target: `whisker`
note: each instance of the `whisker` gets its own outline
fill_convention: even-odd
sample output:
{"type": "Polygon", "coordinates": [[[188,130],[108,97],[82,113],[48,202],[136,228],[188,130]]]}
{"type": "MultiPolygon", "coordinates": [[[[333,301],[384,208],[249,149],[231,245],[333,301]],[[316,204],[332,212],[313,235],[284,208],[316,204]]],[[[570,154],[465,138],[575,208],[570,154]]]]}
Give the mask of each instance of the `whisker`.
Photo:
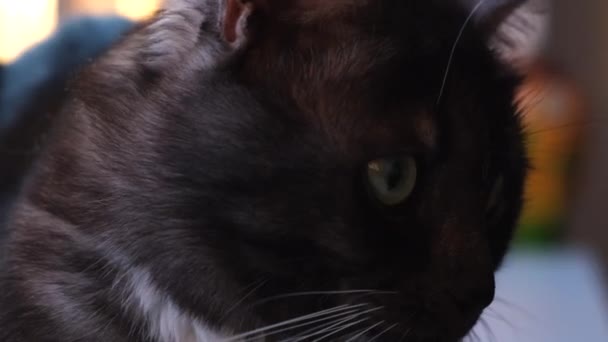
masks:
{"type": "Polygon", "coordinates": [[[306,315],[291,319],[254,330],[230,337],[230,338],[222,340],[222,342],[227,342],[236,341],[242,338],[261,333],[267,331],[271,329],[277,328],[301,322],[306,320],[313,319],[323,316],[328,315],[335,314],[358,307],[364,306],[368,304],[347,305],[345,304],[336,307],[324,310],[314,313],[306,315]]]}
{"type": "Polygon", "coordinates": [[[482,318],[480,320],[480,324],[482,325],[489,336],[490,340],[495,341],[497,341],[497,337],[496,336],[492,330],[490,325],[487,322],[487,321],[482,318]]]}
{"type": "MultiPolygon", "coordinates": [[[[288,341],[301,341],[320,334],[330,331],[335,328],[339,328],[341,324],[345,323],[363,315],[369,313],[383,309],[383,307],[378,307],[361,312],[360,312],[348,317],[345,319],[331,325],[331,326],[321,329],[323,330],[317,330],[321,327],[316,327],[300,334],[292,340],[291,339],[288,341]]],[[[363,320],[369,319],[368,317],[363,320]]]]}
{"type": "Polygon", "coordinates": [[[356,339],[362,336],[366,333],[370,331],[376,327],[382,324],[384,324],[385,321],[383,320],[359,332],[355,335],[351,337],[347,340],[344,342],[351,342],[356,341],[356,339]]]}
{"type": "Polygon", "coordinates": [[[480,0],[476,6],[472,10],[469,15],[466,19],[462,26],[454,43],[449,57],[444,76],[437,101],[436,105],[439,105],[442,99],[447,81],[451,68],[457,47],[461,39],[463,34],[469,23],[473,18],[476,13],[487,0],[480,0]]]}
{"type": "Polygon", "coordinates": [[[522,306],[516,304],[511,302],[504,298],[497,296],[496,295],[495,302],[503,305],[507,307],[515,310],[518,312],[527,316],[527,318],[537,321],[538,321],[538,317],[522,306]]]}
{"type": "Polygon", "coordinates": [[[325,325],[325,327],[316,327],[312,329],[307,330],[306,334],[302,333],[292,338],[286,340],[283,342],[297,342],[306,340],[317,335],[326,333],[329,331],[333,331],[343,326],[343,324],[347,323],[357,317],[350,316],[345,319],[342,319],[337,322],[335,321],[329,326],[325,325]]]}
{"type": "MultiPolygon", "coordinates": [[[[254,287],[249,291],[240,299],[232,306],[226,311],[220,321],[220,322],[224,322],[230,315],[233,311],[239,307],[245,300],[251,296],[259,289],[267,283],[267,280],[264,280],[260,282],[255,282],[253,283],[254,287]]],[[[248,286],[249,287],[252,285],[248,286]]]]}
{"type": "Polygon", "coordinates": [[[362,328],[360,329],[356,329],[345,334],[341,336],[340,337],[340,338],[344,339],[348,339],[344,341],[346,341],[350,340],[350,338],[358,334],[362,331],[366,329],[367,328],[362,328]]]}
{"type": "Polygon", "coordinates": [[[408,328],[410,329],[407,329],[400,339],[400,341],[404,341],[407,336],[411,333],[412,329],[412,327],[408,328]]]}
{"type": "Polygon", "coordinates": [[[321,337],[314,340],[312,341],[315,342],[319,342],[328,337],[330,337],[341,331],[343,331],[347,329],[370,319],[367,317],[362,319],[361,319],[351,323],[345,325],[321,337]]]}
{"type": "Polygon", "coordinates": [[[336,321],[332,321],[328,326],[327,324],[310,329],[303,333],[297,335],[284,341],[285,342],[294,342],[303,341],[311,337],[331,331],[338,328],[344,324],[357,317],[349,316],[346,318],[342,318],[336,321]]]}
{"type": "MultiPolygon", "coordinates": [[[[325,326],[342,322],[350,320],[355,318],[365,313],[366,312],[357,312],[358,308],[356,308],[327,317],[322,318],[295,325],[282,328],[277,330],[265,331],[264,334],[265,336],[269,336],[296,329],[323,322],[330,320],[330,322],[322,325],[325,326]],[[346,318],[343,316],[347,316],[346,318]]],[[[316,327],[312,330],[320,328],[316,327]]]]}
{"type": "Polygon", "coordinates": [[[371,342],[378,339],[379,338],[383,335],[387,333],[394,328],[400,324],[394,324],[392,325],[375,336],[373,337],[369,340],[366,342],[371,342]]]}
{"type": "Polygon", "coordinates": [[[468,336],[467,336],[470,340],[474,341],[478,341],[481,342],[481,340],[479,336],[475,330],[474,329],[470,331],[468,336]]]}
{"type": "Polygon", "coordinates": [[[297,292],[278,295],[262,299],[252,304],[254,306],[264,304],[271,301],[288,298],[303,296],[314,296],[331,295],[354,294],[398,294],[394,291],[385,291],[366,289],[362,289],[360,290],[355,290],[333,291],[315,291],[297,292]]]}
{"type": "Polygon", "coordinates": [[[506,324],[508,327],[514,331],[518,330],[517,329],[513,323],[506,319],[506,317],[501,314],[493,308],[491,307],[486,310],[485,314],[488,315],[496,320],[506,324]]]}
{"type": "Polygon", "coordinates": [[[304,331],[295,336],[294,336],[283,341],[286,342],[291,341],[295,341],[299,340],[302,336],[306,336],[314,332],[319,331],[324,328],[323,332],[324,332],[335,327],[340,324],[353,319],[352,315],[347,317],[348,318],[340,317],[339,319],[335,319],[329,322],[321,324],[310,329],[304,331]]]}

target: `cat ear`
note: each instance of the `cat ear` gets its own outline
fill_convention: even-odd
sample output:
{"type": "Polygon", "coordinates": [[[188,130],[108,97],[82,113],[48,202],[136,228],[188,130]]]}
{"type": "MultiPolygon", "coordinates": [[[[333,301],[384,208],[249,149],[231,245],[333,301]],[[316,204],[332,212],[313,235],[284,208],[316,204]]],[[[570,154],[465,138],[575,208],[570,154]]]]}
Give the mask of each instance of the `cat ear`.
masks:
{"type": "Polygon", "coordinates": [[[249,25],[249,20],[255,7],[261,5],[261,0],[224,0],[221,9],[221,19],[220,21],[222,37],[231,45],[239,47],[245,45],[250,37],[251,33],[251,29],[249,25]]]}
{"type": "Polygon", "coordinates": [[[254,8],[265,3],[266,0],[165,0],[163,8],[167,11],[187,13],[185,12],[195,13],[199,15],[198,20],[210,25],[215,29],[219,30],[223,39],[228,43],[232,45],[238,45],[244,43],[247,39],[248,33],[248,22],[254,8]]]}
{"type": "Polygon", "coordinates": [[[146,24],[144,33],[146,37],[140,53],[145,64],[153,69],[158,70],[178,65],[191,56],[195,56],[200,66],[209,66],[218,64],[234,55],[236,51],[240,50],[248,43],[250,36],[249,19],[257,4],[268,0],[164,0],[163,6],[157,15],[146,24]]]}
{"type": "Polygon", "coordinates": [[[500,59],[515,70],[523,71],[538,57],[543,47],[547,32],[550,13],[550,0],[464,0],[481,29],[487,36],[488,44],[497,54],[500,59]]]}

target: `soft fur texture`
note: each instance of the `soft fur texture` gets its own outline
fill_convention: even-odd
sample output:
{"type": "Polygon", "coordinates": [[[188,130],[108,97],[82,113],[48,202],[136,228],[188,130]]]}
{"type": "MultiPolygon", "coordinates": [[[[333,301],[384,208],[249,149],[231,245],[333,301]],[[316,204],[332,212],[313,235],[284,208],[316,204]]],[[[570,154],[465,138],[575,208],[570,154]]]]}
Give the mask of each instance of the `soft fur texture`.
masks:
{"type": "Polygon", "coordinates": [[[127,31],[134,25],[124,18],[111,16],[103,17],[77,17],[66,22],[49,38],[27,51],[14,62],[0,67],[0,166],[0,231],[0,238],[3,236],[6,212],[17,192],[26,173],[40,146],[51,121],[67,97],[68,81],[79,69],[104,52],[127,31]]]}
{"type": "Polygon", "coordinates": [[[296,336],[306,341],[456,341],[465,336],[494,297],[494,273],[506,252],[519,211],[526,168],[521,125],[512,102],[519,77],[490,47],[498,26],[464,25],[472,8],[447,0],[322,1],[318,0],[170,0],[165,9],[87,68],[75,81],[74,92],[26,186],[11,221],[0,304],[0,340],[9,342],[126,341],[184,342],[213,340],[280,341],[296,336]],[[411,155],[418,163],[418,179],[410,198],[396,206],[384,206],[369,193],[365,169],[373,159],[411,155]]]}

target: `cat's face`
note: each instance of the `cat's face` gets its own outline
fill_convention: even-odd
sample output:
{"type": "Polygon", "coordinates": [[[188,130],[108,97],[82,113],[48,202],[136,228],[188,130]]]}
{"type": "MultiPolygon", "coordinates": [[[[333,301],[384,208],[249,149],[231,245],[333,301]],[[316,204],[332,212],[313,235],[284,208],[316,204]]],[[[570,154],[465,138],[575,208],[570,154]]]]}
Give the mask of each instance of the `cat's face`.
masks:
{"type": "MultiPolygon", "coordinates": [[[[144,261],[165,256],[152,266],[153,278],[181,304],[221,330],[276,340],[297,336],[307,339],[345,340],[359,336],[366,340],[383,333],[377,341],[456,341],[467,333],[494,296],[494,272],[503,258],[519,213],[526,166],[520,123],[512,103],[517,78],[487,48],[488,35],[471,24],[457,40],[469,10],[439,1],[387,1],[341,1],[342,6],[307,11],[299,20],[283,7],[281,16],[263,6],[250,23],[257,26],[250,43],[231,63],[230,76],[196,70],[173,77],[172,102],[164,101],[157,108],[157,126],[169,121],[153,154],[123,154],[126,159],[161,155],[157,166],[145,171],[141,192],[153,191],[158,199],[130,203],[130,208],[140,208],[151,217],[136,253],[144,261]],[[163,181],[147,183],[149,177],[163,181]],[[263,328],[258,334],[246,332],[263,328]]],[[[298,1],[300,6],[323,6],[314,1],[298,1]]]]}

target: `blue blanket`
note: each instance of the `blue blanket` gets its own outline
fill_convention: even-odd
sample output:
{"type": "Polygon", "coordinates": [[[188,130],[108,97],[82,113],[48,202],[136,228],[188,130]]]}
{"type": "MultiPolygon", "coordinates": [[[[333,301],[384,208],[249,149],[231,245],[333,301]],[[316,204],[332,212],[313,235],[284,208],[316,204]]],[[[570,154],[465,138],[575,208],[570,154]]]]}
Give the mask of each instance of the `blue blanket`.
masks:
{"type": "Polygon", "coordinates": [[[35,92],[39,91],[52,81],[67,79],[72,72],[98,55],[106,49],[127,30],[131,27],[132,23],[120,17],[79,17],[71,20],[62,25],[49,39],[41,43],[25,53],[13,63],[3,67],[0,76],[0,133],[12,123],[25,108],[35,92]]]}

